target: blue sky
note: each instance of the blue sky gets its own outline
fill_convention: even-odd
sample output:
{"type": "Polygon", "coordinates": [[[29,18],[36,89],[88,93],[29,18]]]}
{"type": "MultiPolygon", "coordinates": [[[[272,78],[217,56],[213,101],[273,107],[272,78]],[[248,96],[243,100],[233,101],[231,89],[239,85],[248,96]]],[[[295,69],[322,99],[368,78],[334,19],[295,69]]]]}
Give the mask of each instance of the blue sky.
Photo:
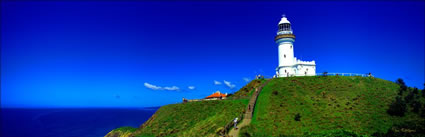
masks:
{"type": "Polygon", "coordinates": [[[57,2],[53,1],[39,2],[2,2],[1,43],[1,107],[137,107],[156,106],[179,102],[183,98],[202,98],[217,90],[232,93],[246,84],[246,79],[253,79],[255,74],[273,75],[278,64],[277,46],[274,42],[278,23],[282,14],[286,14],[297,38],[294,44],[295,56],[303,60],[316,60],[318,74],[324,72],[371,73],[380,78],[392,81],[402,77],[409,86],[423,88],[424,76],[424,2],[277,2],[135,2],[57,2]]]}

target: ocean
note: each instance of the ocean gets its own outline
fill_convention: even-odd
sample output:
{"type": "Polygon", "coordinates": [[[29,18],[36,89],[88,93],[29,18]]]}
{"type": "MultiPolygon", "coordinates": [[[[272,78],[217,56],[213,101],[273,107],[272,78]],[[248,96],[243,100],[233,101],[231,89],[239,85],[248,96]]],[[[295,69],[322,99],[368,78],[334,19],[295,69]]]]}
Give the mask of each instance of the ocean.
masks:
{"type": "Polygon", "coordinates": [[[1,109],[1,122],[0,133],[1,137],[102,137],[112,130],[124,126],[138,127],[152,116],[159,107],[153,107],[151,108],[129,109],[119,109],[95,108],[97,109],[87,108],[82,109],[80,108],[54,109],[35,109],[31,108],[27,109],[9,108],[1,109]]]}

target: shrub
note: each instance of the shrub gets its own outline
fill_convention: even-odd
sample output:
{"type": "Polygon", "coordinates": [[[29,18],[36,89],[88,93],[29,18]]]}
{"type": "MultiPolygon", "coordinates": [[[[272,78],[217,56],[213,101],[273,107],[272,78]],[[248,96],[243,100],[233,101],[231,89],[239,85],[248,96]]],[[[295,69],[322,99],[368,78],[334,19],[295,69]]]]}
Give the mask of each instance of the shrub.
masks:
{"type": "Polygon", "coordinates": [[[420,102],[415,100],[415,102],[414,100],[411,104],[412,109],[413,107],[412,112],[413,112],[418,114],[420,110],[420,108],[422,105],[420,102]]]}
{"type": "Polygon", "coordinates": [[[406,92],[407,88],[407,87],[404,81],[400,78],[396,80],[396,84],[398,84],[400,86],[399,95],[402,95],[405,90],[406,92]]]}
{"type": "Polygon", "coordinates": [[[225,131],[224,127],[220,127],[218,128],[217,128],[215,132],[216,132],[216,134],[221,136],[225,135],[225,131]]]}
{"type": "Polygon", "coordinates": [[[398,84],[400,86],[404,85],[405,87],[405,81],[404,83],[403,79],[399,78],[396,80],[396,84],[398,84]]]}
{"type": "Polygon", "coordinates": [[[413,90],[414,95],[415,94],[418,94],[419,92],[418,88],[415,87],[413,90]]]}
{"type": "Polygon", "coordinates": [[[256,137],[260,135],[255,135],[256,131],[255,133],[256,130],[255,127],[251,126],[253,125],[249,125],[244,127],[243,126],[240,130],[239,128],[240,131],[239,136],[242,137],[256,137]]]}
{"type": "Polygon", "coordinates": [[[424,118],[425,118],[425,103],[421,109],[421,115],[420,116],[424,118]]]}
{"type": "Polygon", "coordinates": [[[301,116],[299,115],[301,114],[297,113],[294,118],[295,121],[300,121],[301,116]]]}
{"type": "Polygon", "coordinates": [[[422,97],[424,97],[425,99],[425,85],[424,83],[424,88],[422,90],[422,97]]]}
{"type": "Polygon", "coordinates": [[[425,99],[425,89],[423,89],[422,92],[422,97],[424,97],[425,99]]]}
{"type": "Polygon", "coordinates": [[[387,113],[393,116],[404,116],[405,112],[407,111],[407,107],[405,102],[400,98],[402,97],[397,96],[395,101],[390,105],[388,111],[387,109],[387,113]]]}
{"type": "Polygon", "coordinates": [[[414,93],[413,92],[409,92],[407,96],[405,96],[405,102],[408,103],[415,101],[414,100],[414,93]]]}
{"type": "Polygon", "coordinates": [[[276,90],[272,92],[274,96],[275,95],[278,95],[278,92],[276,90]]]}

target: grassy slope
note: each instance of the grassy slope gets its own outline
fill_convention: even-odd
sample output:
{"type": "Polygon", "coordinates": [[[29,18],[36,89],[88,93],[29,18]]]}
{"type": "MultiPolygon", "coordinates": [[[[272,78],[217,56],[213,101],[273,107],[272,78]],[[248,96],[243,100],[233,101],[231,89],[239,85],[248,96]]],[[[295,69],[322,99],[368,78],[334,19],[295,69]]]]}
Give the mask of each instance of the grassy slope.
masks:
{"type": "Polygon", "coordinates": [[[214,101],[191,102],[183,104],[175,104],[163,106],[145,123],[135,132],[135,135],[144,136],[164,136],[162,135],[171,136],[216,136],[217,130],[221,129],[233,119],[243,113],[249,100],[248,100],[255,88],[261,85],[266,80],[253,80],[238,91],[227,100],[214,101]]]}
{"type": "Polygon", "coordinates": [[[216,136],[217,130],[221,129],[233,119],[243,113],[245,109],[254,88],[260,86],[265,80],[253,80],[238,91],[227,100],[194,102],[190,102],[183,104],[174,104],[163,106],[147,121],[138,129],[126,127],[115,129],[105,136],[128,136],[132,135],[141,136],[216,136]]]}
{"type": "Polygon", "coordinates": [[[110,137],[126,137],[131,136],[132,133],[137,130],[137,128],[129,127],[121,127],[116,129],[115,129],[110,132],[105,136],[110,137]]]}
{"type": "Polygon", "coordinates": [[[233,97],[238,98],[246,97],[250,97],[255,89],[255,88],[260,86],[267,80],[261,79],[257,80],[253,80],[249,83],[243,87],[238,91],[234,93],[235,94],[231,96],[233,97]]]}
{"type": "Polygon", "coordinates": [[[183,104],[177,104],[167,105],[162,107],[145,123],[134,133],[138,136],[207,136],[215,136],[217,130],[223,127],[233,119],[243,113],[245,107],[248,102],[248,99],[240,99],[236,100],[229,100],[211,101],[191,102],[183,104]]]}
{"type": "Polygon", "coordinates": [[[327,77],[297,77],[273,79],[267,86],[265,86],[258,99],[251,125],[244,130],[252,135],[263,136],[294,135],[302,135],[307,132],[312,133],[317,133],[329,130],[341,129],[350,130],[362,134],[371,134],[378,131],[384,132],[393,124],[401,120],[390,116],[386,112],[388,106],[394,99],[397,93],[399,86],[392,82],[380,79],[376,79],[361,77],[341,77],[329,76],[327,77]],[[295,121],[294,118],[298,112],[301,116],[300,121],[295,121]]]}

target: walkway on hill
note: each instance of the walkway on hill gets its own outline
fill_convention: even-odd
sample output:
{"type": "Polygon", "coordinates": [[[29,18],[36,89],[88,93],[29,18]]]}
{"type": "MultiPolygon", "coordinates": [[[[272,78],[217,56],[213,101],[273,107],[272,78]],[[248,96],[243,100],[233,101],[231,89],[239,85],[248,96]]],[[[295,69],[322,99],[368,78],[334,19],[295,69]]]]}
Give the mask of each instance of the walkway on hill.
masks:
{"type": "Polygon", "coordinates": [[[255,107],[256,101],[260,92],[261,92],[263,88],[271,79],[269,79],[259,87],[255,89],[255,91],[252,95],[247,108],[246,109],[244,116],[244,118],[241,123],[237,126],[238,128],[239,129],[232,128],[229,133],[228,135],[231,137],[238,137],[240,129],[245,126],[249,125],[251,121],[253,113],[253,111],[255,107]]]}

